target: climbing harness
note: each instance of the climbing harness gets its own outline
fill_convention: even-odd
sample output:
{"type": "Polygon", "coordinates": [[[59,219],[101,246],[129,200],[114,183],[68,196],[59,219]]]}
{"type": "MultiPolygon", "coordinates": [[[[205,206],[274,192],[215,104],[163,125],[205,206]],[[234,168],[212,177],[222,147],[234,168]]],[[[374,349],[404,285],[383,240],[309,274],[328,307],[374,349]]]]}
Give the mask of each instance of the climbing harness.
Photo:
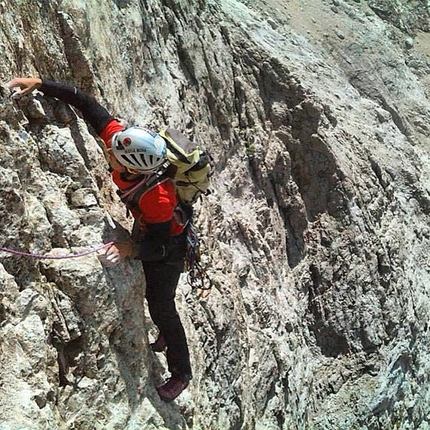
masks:
{"type": "Polygon", "coordinates": [[[186,265],[186,269],[188,272],[187,281],[193,290],[201,291],[200,292],[201,297],[206,297],[209,293],[212,287],[212,281],[206,271],[201,265],[200,250],[200,245],[201,243],[194,225],[190,219],[186,227],[187,236],[186,237],[187,248],[185,261],[186,265]]]}
{"type": "Polygon", "coordinates": [[[73,254],[61,255],[39,254],[28,253],[7,248],[0,246],[0,251],[1,251],[19,256],[38,259],[64,259],[77,258],[91,254],[96,252],[102,249],[109,247],[115,243],[110,241],[109,243],[98,246],[89,250],[73,254]]]}

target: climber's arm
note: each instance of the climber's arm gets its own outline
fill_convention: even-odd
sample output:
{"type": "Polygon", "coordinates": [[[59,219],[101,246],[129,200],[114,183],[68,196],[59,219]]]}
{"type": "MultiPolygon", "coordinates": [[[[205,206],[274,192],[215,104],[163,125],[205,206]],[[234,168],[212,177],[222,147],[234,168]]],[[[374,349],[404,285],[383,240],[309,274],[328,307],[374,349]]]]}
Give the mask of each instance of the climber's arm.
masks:
{"type": "Polygon", "coordinates": [[[7,87],[12,88],[17,87],[21,88],[20,94],[27,94],[38,88],[44,95],[48,96],[55,97],[75,107],[81,111],[84,118],[89,124],[91,124],[98,134],[101,134],[109,122],[115,118],[93,97],[85,93],[79,89],[70,85],[39,78],[15,78],[6,84],[7,87]]]}

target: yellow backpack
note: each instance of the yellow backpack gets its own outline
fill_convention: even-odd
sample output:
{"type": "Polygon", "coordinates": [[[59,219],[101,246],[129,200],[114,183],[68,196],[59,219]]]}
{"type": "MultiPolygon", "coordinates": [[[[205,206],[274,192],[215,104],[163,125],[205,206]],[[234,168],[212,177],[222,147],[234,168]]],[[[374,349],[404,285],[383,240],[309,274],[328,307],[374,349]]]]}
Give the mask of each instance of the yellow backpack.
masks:
{"type": "Polygon", "coordinates": [[[210,193],[209,187],[214,168],[213,159],[208,151],[195,144],[178,130],[171,128],[158,132],[165,139],[167,147],[167,159],[171,164],[177,168],[173,179],[175,183],[177,198],[182,204],[191,205],[202,195],[206,195],[210,193]]]}

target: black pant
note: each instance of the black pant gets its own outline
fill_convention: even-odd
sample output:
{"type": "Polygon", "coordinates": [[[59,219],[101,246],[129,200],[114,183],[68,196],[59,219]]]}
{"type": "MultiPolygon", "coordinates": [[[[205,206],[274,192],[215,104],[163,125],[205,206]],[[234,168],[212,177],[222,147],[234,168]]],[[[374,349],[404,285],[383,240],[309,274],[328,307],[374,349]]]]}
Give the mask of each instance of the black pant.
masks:
{"type": "Polygon", "coordinates": [[[185,332],[176,309],[175,302],[175,294],[180,275],[184,267],[184,259],[186,246],[185,235],[181,235],[173,238],[173,245],[169,254],[165,259],[155,262],[142,262],[146,279],[146,297],[148,304],[150,314],[153,321],[165,339],[167,346],[167,356],[168,368],[172,376],[181,378],[185,380],[191,379],[191,370],[188,347],[185,332]]]}

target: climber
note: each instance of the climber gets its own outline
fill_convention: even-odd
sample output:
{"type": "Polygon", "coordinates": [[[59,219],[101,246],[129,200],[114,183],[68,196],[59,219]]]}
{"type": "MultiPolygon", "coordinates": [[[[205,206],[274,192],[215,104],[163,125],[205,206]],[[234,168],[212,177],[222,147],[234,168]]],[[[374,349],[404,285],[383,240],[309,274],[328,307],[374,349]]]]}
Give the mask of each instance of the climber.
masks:
{"type": "Polygon", "coordinates": [[[156,175],[155,184],[141,196],[137,207],[132,210],[132,214],[139,224],[138,238],[137,242],[116,242],[98,257],[106,267],[111,267],[127,257],[141,260],[146,280],[146,297],[151,318],[159,330],[159,337],[152,346],[153,351],[159,352],[166,349],[168,368],[172,376],[157,388],[159,396],[165,401],[172,401],[187,387],[192,376],[186,335],[175,306],[175,294],[180,275],[183,270],[186,245],[184,229],[183,210],[179,215],[174,185],[165,166],[166,156],[166,143],[160,135],[141,127],[131,127],[127,129],[91,96],[70,85],[39,78],[15,78],[6,84],[9,89],[18,88],[17,96],[28,94],[37,89],[46,96],[55,97],[79,109],[85,119],[95,130],[105,143],[114,182],[122,192],[129,193],[156,175]]]}

